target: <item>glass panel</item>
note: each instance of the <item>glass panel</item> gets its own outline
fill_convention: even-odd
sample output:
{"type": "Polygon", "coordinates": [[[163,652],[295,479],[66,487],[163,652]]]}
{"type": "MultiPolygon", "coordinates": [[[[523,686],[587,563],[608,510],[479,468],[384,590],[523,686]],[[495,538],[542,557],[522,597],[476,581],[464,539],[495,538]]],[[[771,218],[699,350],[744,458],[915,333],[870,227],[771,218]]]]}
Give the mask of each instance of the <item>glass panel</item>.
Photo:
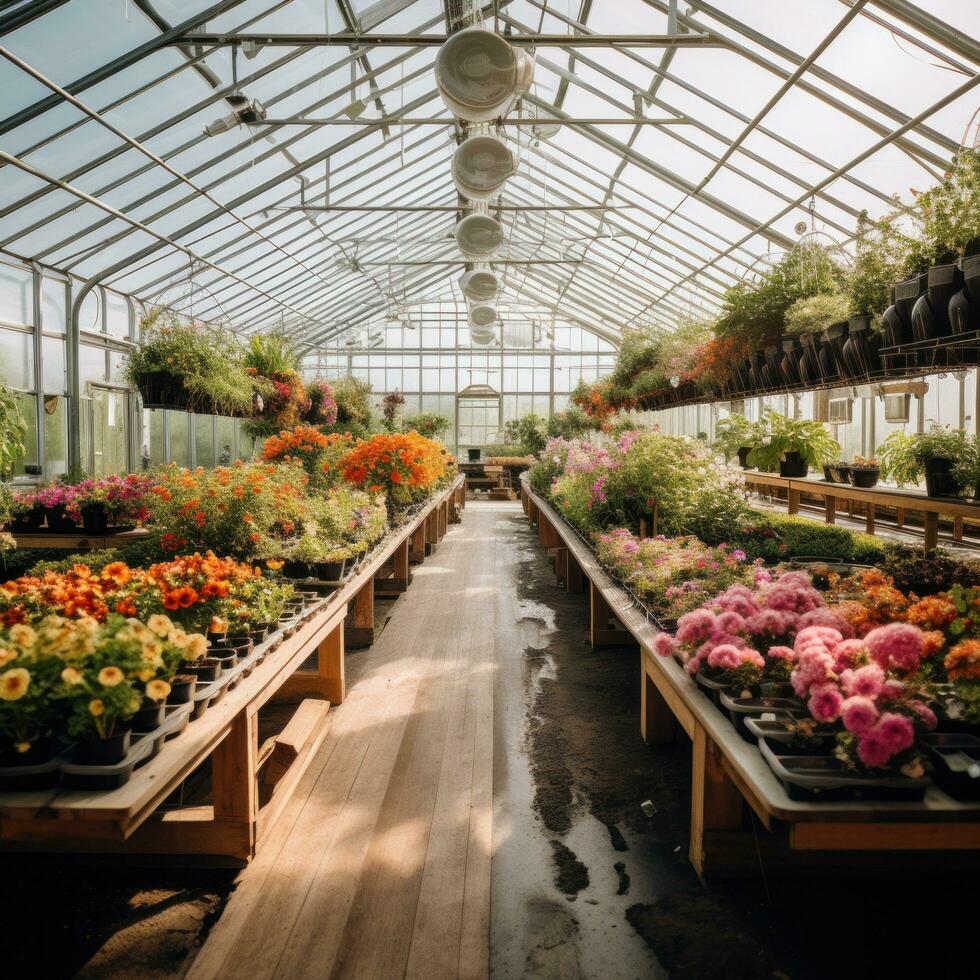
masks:
{"type": "Polygon", "coordinates": [[[177,463],[182,466],[190,466],[189,450],[188,415],[183,412],[167,410],[166,412],[169,441],[169,453],[167,459],[177,463]]]}
{"type": "Polygon", "coordinates": [[[33,325],[33,277],[31,271],[16,268],[5,263],[0,263],[0,321],[23,325],[33,325]]]}
{"type": "Polygon", "coordinates": [[[25,449],[24,455],[15,460],[13,474],[15,478],[25,475],[25,464],[37,464],[37,422],[36,401],[34,396],[20,392],[17,396],[21,413],[25,422],[26,433],[24,441],[25,449]]]}
{"type": "Polygon", "coordinates": [[[12,387],[31,390],[34,385],[34,352],[33,337],[29,334],[0,328],[0,381],[12,387]]]}
{"type": "Polygon", "coordinates": [[[106,365],[106,349],[85,344],[81,344],[79,350],[79,364],[80,380],[83,385],[87,382],[107,380],[106,365]]]}
{"type": "Polygon", "coordinates": [[[215,451],[214,436],[212,424],[213,418],[209,415],[193,415],[193,420],[195,444],[195,464],[199,466],[210,467],[215,465],[215,451]]]}
{"type": "Polygon", "coordinates": [[[88,449],[88,461],[85,468],[95,477],[127,471],[128,466],[127,445],[128,423],[126,405],[128,395],[101,388],[92,388],[89,397],[83,400],[88,409],[88,425],[82,427],[88,429],[88,439],[83,438],[83,466],[88,449]]]}
{"type": "Polygon", "coordinates": [[[128,300],[118,294],[108,291],[106,305],[106,333],[115,337],[129,339],[129,321],[130,317],[128,300]]]}
{"type": "Polygon", "coordinates": [[[64,394],[66,389],[65,341],[58,338],[42,337],[43,389],[46,394],[64,394]]]}
{"type": "Polygon", "coordinates": [[[41,298],[42,304],[42,327],[45,332],[64,332],[66,328],[66,319],[67,313],[66,306],[67,292],[65,283],[44,276],[42,280],[41,298]]]}
{"type": "Polygon", "coordinates": [[[52,478],[67,471],[67,401],[63,396],[45,399],[44,422],[44,478],[52,478]]]}

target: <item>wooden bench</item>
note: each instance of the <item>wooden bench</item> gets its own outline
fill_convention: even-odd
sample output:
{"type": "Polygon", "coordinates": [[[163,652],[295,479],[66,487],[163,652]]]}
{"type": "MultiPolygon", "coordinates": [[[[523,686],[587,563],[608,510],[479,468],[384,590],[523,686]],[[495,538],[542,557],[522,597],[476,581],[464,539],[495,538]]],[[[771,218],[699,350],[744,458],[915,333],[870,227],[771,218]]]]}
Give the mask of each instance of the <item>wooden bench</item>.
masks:
{"type": "Polygon", "coordinates": [[[903,526],[907,510],[923,513],[924,549],[933,550],[938,544],[939,518],[944,517],[953,521],[953,540],[962,540],[963,521],[980,522],[980,503],[956,498],[929,497],[924,491],[916,489],[902,489],[880,485],[873,488],[862,488],[811,477],[795,478],[749,470],[744,472],[745,485],[784,490],[787,495],[787,512],[792,515],[799,512],[802,493],[824,497],[825,506],[825,522],[835,524],[839,500],[850,506],[853,515],[853,503],[859,503],[865,507],[866,533],[876,534],[877,507],[895,508],[897,527],[903,526]]]}
{"type": "Polygon", "coordinates": [[[366,617],[369,595],[372,621],[375,577],[391,560],[406,584],[412,541],[417,543],[419,527],[431,526],[441,539],[451,511],[458,516],[465,498],[462,476],[429,502],[409,522],[390,533],[341,588],[316,602],[307,618],[292,635],[281,639],[275,633],[263,646],[270,651],[256,668],[141,768],[119,790],[87,791],[59,789],[0,793],[0,849],[140,854],[204,855],[237,864],[251,860],[327,735],[329,706],[342,703],[345,697],[345,621],[351,602],[366,617]],[[211,768],[211,803],[163,810],[160,805],[207,761],[211,768]],[[258,737],[259,710],[274,701],[299,704],[283,731],[260,747],[258,737]],[[315,670],[302,668],[315,655],[315,670]]]}
{"type": "Polygon", "coordinates": [[[127,531],[94,535],[89,535],[82,531],[63,533],[40,529],[35,532],[20,532],[15,535],[16,547],[24,549],[55,549],[79,551],[118,548],[137,543],[148,536],[148,532],[141,527],[127,531]]]}
{"type": "Polygon", "coordinates": [[[980,803],[958,802],[932,786],[922,802],[802,802],[791,799],[756,747],[740,737],[731,723],[675,660],[654,655],[651,644],[659,631],[644,612],[602,568],[592,552],[549,503],[522,482],[522,499],[525,511],[537,527],[541,543],[563,553],[560,564],[565,571],[565,588],[574,580],[587,582],[590,596],[590,631],[594,648],[602,647],[611,616],[640,649],[640,731],[647,743],[671,742],[683,730],[692,746],[692,781],[689,858],[699,873],[726,870],[757,870],[763,853],[768,861],[799,865],[812,851],[823,862],[833,853],[871,852],[980,850],[980,803]],[[752,826],[753,818],[769,833],[757,837],[752,826]]]}

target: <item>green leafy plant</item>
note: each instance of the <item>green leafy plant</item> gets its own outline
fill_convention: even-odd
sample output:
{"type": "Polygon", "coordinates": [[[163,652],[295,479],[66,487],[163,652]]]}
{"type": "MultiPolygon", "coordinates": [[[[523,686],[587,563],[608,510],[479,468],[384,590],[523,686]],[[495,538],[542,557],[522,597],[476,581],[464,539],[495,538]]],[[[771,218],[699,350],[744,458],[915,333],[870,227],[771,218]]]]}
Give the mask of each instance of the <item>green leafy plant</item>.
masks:
{"type": "Polygon", "coordinates": [[[954,475],[963,476],[965,485],[976,486],[978,463],[976,453],[976,438],[969,439],[963,430],[933,424],[927,432],[906,434],[902,432],[894,432],[882,442],[877,451],[882,476],[887,480],[891,480],[900,486],[917,483],[924,474],[926,459],[951,459],[957,462],[954,475]]]}
{"type": "Polygon", "coordinates": [[[12,474],[15,461],[25,453],[26,424],[21,412],[17,395],[8,387],[0,385],[0,480],[7,479],[12,474]]]}
{"type": "Polygon", "coordinates": [[[803,333],[823,331],[833,324],[846,320],[850,312],[850,300],[844,293],[822,293],[796,300],[786,311],[784,332],[788,335],[798,335],[803,333]]]}
{"type": "Polygon", "coordinates": [[[748,511],[746,520],[731,537],[732,543],[747,553],[750,558],[760,557],[769,560],[796,557],[813,557],[867,564],[875,564],[884,558],[886,544],[874,536],[853,532],[845,528],[804,517],[756,511],[748,511]]]}
{"type": "Polygon", "coordinates": [[[799,453],[811,468],[820,468],[823,464],[835,461],[839,458],[841,450],[839,443],[831,437],[823,423],[802,419],[793,419],[769,408],[760,421],[759,438],[748,458],[750,464],[762,470],[775,470],[789,452],[799,453]]]}
{"type": "Polygon", "coordinates": [[[547,440],[545,419],[533,412],[506,423],[504,430],[505,438],[509,443],[522,447],[524,455],[529,454],[535,455],[542,451],[547,440]]]}
{"type": "Polygon", "coordinates": [[[547,434],[549,438],[557,437],[567,439],[576,438],[599,428],[597,421],[590,416],[577,406],[571,405],[567,409],[553,414],[549,419],[547,425],[547,434]]]}
{"type": "Polygon", "coordinates": [[[267,377],[294,372],[299,370],[299,357],[295,343],[287,336],[280,332],[252,334],[244,354],[244,367],[253,369],[260,375],[267,377]]]}
{"type": "Polygon", "coordinates": [[[846,276],[846,286],[849,303],[849,315],[855,317],[866,316],[879,317],[889,305],[891,287],[909,274],[910,255],[913,251],[913,240],[899,230],[893,218],[885,218],[873,222],[864,210],[858,217],[855,244],[855,261],[846,276]]]}
{"type": "Polygon", "coordinates": [[[917,483],[923,472],[923,464],[916,451],[916,436],[899,431],[894,431],[877,447],[877,456],[879,460],[882,478],[893,482],[900,486],[917,483]]]}
{"type": "Polygon", "coordinates": [[[448,431],[452,424],[450,419],[436,412],[427,411],[403,416],[401,422],[401,430],[405,432],[414,431],[431,439],[441,439],[448,431]]]}
{"type": "Polygon", "coordinates": [[[368,433],[372,430],[371,385],[367,382],[352,376],[345,376],[332,382],[337,408],[337,421],[335,427],[335,431],[350,431],[357,436],[368,433]]]}
{"type": "Polygon", "coordinates": [[[743,415],[735,413],[718,420],[715,428],[716,436],[712,446],[715,451],[722,454],[726,462],[737,456],[738,450],[744,447],[753,448],[758,435],[757,427],[743,415]]]}
{"type": "Polygon", "coordinates": [[[954,477],[958,480],[962,488],[970,492],[975,496],[980,496],[980,432],[971,436],[965,437],[953,472],[954,477]]]}
{"type": "Polygon", "coordinates": [[[980,249],[980,150],[963,148],[957,155],[950,170],[937,185],[916,196],[923,217],[923,236],[934,264],[950,262],[965,254],[976,254],[980,249]]]}

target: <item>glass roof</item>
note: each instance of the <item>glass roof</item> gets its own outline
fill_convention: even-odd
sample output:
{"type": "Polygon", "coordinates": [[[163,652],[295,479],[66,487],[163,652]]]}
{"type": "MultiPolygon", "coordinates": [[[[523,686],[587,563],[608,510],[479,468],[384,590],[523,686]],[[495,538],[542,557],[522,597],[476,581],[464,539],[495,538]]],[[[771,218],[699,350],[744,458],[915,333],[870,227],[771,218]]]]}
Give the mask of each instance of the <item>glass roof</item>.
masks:
{"type": "MultiPolygon", "coordinates": [[[[442,0],[18,0],[0,3],[0,250],[152,300],[251,331],[285,324],[315,348],[379,315],[421,301],[462,299],[456,282],[464,267],[452,236],[458,198],[449,170],[458,131],[436,90],[432,71],[440,38],[459,27],[469,2],[442,0]],[[265,121],[206,136],[204,127],[229,115],[235,86],[267,109],[265,121]]],[[[527,125],[507,127],[519,150],[519,168],[502,195],[504,298],[549,311],[613,341],[630,325],[674,325],[679,317],[716,308],[725,289],[812,231],[847,249],[862,209],[877,217],[895,210],[894,196],[933,183],[960,146],[977,141],[980,4],[953,0],[683,0],[500,0],[483,8],[485,25],[514,36],[537,35],[535,80],[514,115],[563,119],[556,135],[539,139],[527,125]]]]}

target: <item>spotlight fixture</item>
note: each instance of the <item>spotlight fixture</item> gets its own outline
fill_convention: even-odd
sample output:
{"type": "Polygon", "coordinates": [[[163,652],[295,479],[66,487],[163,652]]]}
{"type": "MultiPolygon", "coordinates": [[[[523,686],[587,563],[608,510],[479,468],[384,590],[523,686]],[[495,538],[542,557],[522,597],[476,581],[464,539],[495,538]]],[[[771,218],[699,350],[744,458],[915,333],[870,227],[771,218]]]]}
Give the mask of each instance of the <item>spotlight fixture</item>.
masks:
{"type": "Polygon", "coordinates": [[[205,126],[204,132],[210,138],[230,130],[241,124],[252,125],[259,123],[266,118],[267,111],[264,105],[257,99],[249,98],[239,91],[234,91],[226,97],[232,108],[232,112],[226,116],[220,118],[205,126]]]}

